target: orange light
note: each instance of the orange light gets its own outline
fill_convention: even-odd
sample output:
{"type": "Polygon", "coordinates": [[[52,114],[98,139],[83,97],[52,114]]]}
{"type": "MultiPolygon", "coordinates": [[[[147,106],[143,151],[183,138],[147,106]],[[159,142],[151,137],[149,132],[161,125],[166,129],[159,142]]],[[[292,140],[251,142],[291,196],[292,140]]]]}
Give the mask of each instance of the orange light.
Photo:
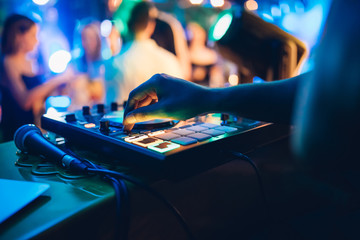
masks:
{"type": "Polygon", "coordinates": [[[239,84],[239,77],[235,74],[231,74],[228,79],[228,80],[230,84],[230,85],[234,86],[239,84]]]}
{"type": "Polygon", "coordinates": [[[109,11],[114,12],[116,11],[122,2],[122,0],[109,0],[108,3],[108,7],[109,11]]]}
{"type": "Polygon", "coordinates": [[[258,3],[254,0],[249,0],[245,2],[245,5],[246,9],[251,10],[249,11],[254,11],[258,9],[258,3]]]}
{"type": "Polygon", "coordinates": [[[88,123],[83,125],[85,126],[83,127],[88,128],[93,128],[97,126],[93,123],[88,123]]]}

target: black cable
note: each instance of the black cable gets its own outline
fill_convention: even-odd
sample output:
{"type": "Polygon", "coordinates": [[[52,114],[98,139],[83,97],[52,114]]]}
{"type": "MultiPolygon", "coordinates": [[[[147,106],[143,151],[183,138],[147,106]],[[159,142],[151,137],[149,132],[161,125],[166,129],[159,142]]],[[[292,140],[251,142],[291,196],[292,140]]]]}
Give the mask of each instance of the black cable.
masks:
{"type": "MultiPolygon", "coordinates": [[[[123,180],[112,177],[108,175],[103,175],[104,179],[110,181],[113,186],[115,194],[116,204],[116,218],[114,239],[128,240],[128,234],[130,214],[129,196],[127,187],[123,180]]],[[[85,163],[88,167],[92,167],[96,169],[105,169],[97,164],[95,164],[88,160],[81,157],[74,152],[69,148],[65,148],[65,152],[75,157],[83,163],[85,163]]]]}
{"type": "Polygon", "coordinates": [[[175,216],[183,228],[187,235],[189,240],[193,240],[194,238],[182,215],[177,208],[173,205],[159,193],[147,185],[129,176],[113,171],[105,169],[88,168],[86,172],[92,173],[96,173],[115,176],[121,179],[123,179],[127,181],[132,183],[137,186],[140,187],[148,192],[165,204],[165,205],[175,216]]]}
{"type": "Polygon", "coordinates": [[[127,193],[127,188],[123,181],[112,177],[110,176],[105,176],[103,177],[109,180],[110,180],[113,186],[115,191],[116,203],[116,215],[115,230],[114,239],[118,239],[125,240],[128,238],[128,220],[127,216],[124,216],[125,209],[128,208],[127,203],[128,202],[124,193],[124,188],[127,193]]]}
{"type": "Polygon", "coordinates": [[[269,207],[268,202],[266,196],[264,187],[260,172],[257,166],[253,160],[249,157],[246,155],[239,152],[233,151],[229,151],[230,154],[236,157],[241,160],[248,162],[253,168],[256,174],[259,184],[260,191],[262,198],[264,206],[265,214],[268,218],[269,216],[269,207]]]}
{"type": "MultiPolygon", "coordinates": [[[[136,185],[140,187],[148,192],[161,201],[175,216],[183,228],[187,235],[189,240],[193,240],[194,238],[184,218],[178,209],[173,205],[164,197],[158,192],[147,185],[141,182],[136,179],[118,172],[109,170],[97,165],[86,159],[82,158],[68,148],[67,149],[68,153],[79,159],[81,163],[75,163],[73,166],[75,171],[87,171],[87,173],[101,173],[109,177],[108,175],[116,176],[120,182],[121,186],[126,186],[121,188],[120,187],[122,195],[125,195],[125,202],[127,203],[122,205],[129,206],[129,202],[127,187],[123,181],[120,181],[123,179],[136,185]],[[85,161],[86,166],[82,165],[85,161]]],[[[125,217],[128,221],[124,224],[128,227],[126,227],[125,231],[121,231],[127,233],[128,229],[130,216],[129,207],[123,209],[125,217]]]]}

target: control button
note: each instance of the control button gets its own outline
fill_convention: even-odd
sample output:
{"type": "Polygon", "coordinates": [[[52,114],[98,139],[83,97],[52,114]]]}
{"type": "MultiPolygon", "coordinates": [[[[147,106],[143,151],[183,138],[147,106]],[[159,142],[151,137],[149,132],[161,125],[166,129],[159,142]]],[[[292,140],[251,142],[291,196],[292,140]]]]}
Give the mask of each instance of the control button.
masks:
{"type": "Polygon", "coordinates": [[[163,142],[164,141],[156,138],[148,137],[147,137],[145,138],[140,140],[134,141],[131,143],[144,147],[149,147],[147,146],[151,145],[163,142]]]}
{"type": "Polygon", "coordinates": [[[227,133],[237,131],[238,129],[233,127],[225,126],[221,126],[213,129],[217,130],[227,132],[227,133]]]}
{"type": "Polygon", "coordinates": [[[73,114],[67,114],[65,117],[66,122],[75,122],[76,120],[75,114],[71,113],[73,114]]]}
{"type": "Polygon", "coordinates": [[[84,127],[89,129],[90,128],[94,128],[97,126],[93,123],[86,123],[88,124],[84,124],[84,127]]]}
{"type": "Polygon", "coordinates": [[[149,136],[142,134],[138,134],[140,135],[137,135],[126,137],[123,139],[127,142],[131,142],[143,139],[148,137],[149,136]]]}
{"type": "Polygon", "coordinates": [[[104,113],[104,104],[97,104],[97,113],[104,113]]]}
{"type": "Polygon", "coordinates": [[[88,106],[83,106],[82,109],[82,114],[85,115],[90,115],[90,107],[88,106]]]}
{"type": "Polygon", "coordinates": [[[198,125],[199,126],[207,128],[211,128],[209,129],[219,127],[220,125],[209,123],[205,123],[198,125]]]}
{"type": "Polygon", "coordinates": [[[221,131],[213,129],[208,129],[210,130],[203,131],[202,133],[211,135],[212,136],[216,136],[221,135],[226,133],[223,131],[221,131]]]}
{"type": "Polygon", "coordinates": [[[209,129],[204,127],[198,126],[193,126],[185,129],[197,132],[200,132],[206,130],[207,130],[209,129]]]}
{"type": "Polygon", "coordinates": [[[162,153],[167,152],[169,151],[180,147],[180,145],[175,143],[169,142],[161,142],[163,143],[155,144],[148,146],[148,150],[149,149],[162,153]]]}
{"type": "Polygon", "coordinates": [[[182,129],[187,128],[193,126],[191,125],[185,125],[178,128],[182,129]]]}
{"type": "Polygon", "coordinates": [[[155,136],[158,138],[165,140],[169,140],[180,137],[182,136],[177,134],[170,132],[162,134],[155,136]]]}
{"type": "Polygon", "coordinates": [[[199,141],[203,141],[212,137],[212,136],[207,134],[201,133],[193,133],[195,134],[191,134],[186,137],[189,137],[194,138],[198,140],[199,141]]]}
{"type": "Polygon", "coordinates": [[[228,119],[229,121],[230,115],[225,113],[221,113],[221,120],[224,122],[226,122],[228,119]]]}
{"type": "Polygon", "coordinates": [[[165,132],[164,130],[160,130],[158,131],[153,132],[149,133],[148,132],[148,136],[156,136],[162,134],[166,133],[165,132]]]}
{"type": "Polygon", "coordinates": [[[102,132],[109,132],[110,128],[109,130],[110,125],[110,121],[106,119],[101,119],[100,122],[99,130],[102,132]]]}
{"type": "Polygon", "coordinates": [[[177,143],[181,145],[191,145],[189,144],[197,143],[197,140],[193,138],[187,137],[181,137],[179,138],[173,139],[170,141],[177,143]]]}
{"type": "Polygon", "coordinates": [[[116,102],[112,102],[110,107],[111,111],[117,111],[118,109],[118,103],[116,102]]]}
{"type": "Polygon", "coordinates": [[[173,133],[184,136],[195,133],[196,132],[184,129],[179,129],[171,132],[173,133]]]}

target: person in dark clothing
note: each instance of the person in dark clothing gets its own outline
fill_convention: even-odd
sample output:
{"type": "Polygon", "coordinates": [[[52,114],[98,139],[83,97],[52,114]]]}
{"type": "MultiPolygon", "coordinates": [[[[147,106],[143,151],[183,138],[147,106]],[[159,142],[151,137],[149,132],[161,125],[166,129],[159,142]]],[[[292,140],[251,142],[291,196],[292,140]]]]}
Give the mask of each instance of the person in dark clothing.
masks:
{"type": "Polygon", "coordinates": [[[2,120],[0,125],[3,136],[3,141],[8,141],[13,139],[13,135],[17,128],[24,124],[34,123],[39,124],[39,118],[43,109],[45,99],[59,86],[70,80],[69,73],[54,78],[47,81],[43,81],[42,76],[38,75],[35,70],[35,62],[30,58],[29,54],[37,47],[38,41],[37,37],[39,29],[36,23],[27,17],[22,15],[15,14],[8,17],[5,22],[2,34],[1,43],[1,50],[2,54],[0,64],[1,74],[0,85],[0,89],[2,93],[2,120]]]}

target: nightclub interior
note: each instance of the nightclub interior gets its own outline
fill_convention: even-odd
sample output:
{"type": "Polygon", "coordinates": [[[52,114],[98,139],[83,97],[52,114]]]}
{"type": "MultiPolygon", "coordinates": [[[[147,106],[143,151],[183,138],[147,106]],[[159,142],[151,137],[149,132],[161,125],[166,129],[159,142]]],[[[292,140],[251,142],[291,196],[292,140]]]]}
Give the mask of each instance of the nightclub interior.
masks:
{"type": "Polygon", "coordinates": [[[360,164],[356,149],[359,143],[360,99],[360,31],[360,2],[353,0],[146,0],[0,0],[0,239],[58,239],[181,240],[244,239],[248,240],[293,239],[360,239],[360,164]]]}

